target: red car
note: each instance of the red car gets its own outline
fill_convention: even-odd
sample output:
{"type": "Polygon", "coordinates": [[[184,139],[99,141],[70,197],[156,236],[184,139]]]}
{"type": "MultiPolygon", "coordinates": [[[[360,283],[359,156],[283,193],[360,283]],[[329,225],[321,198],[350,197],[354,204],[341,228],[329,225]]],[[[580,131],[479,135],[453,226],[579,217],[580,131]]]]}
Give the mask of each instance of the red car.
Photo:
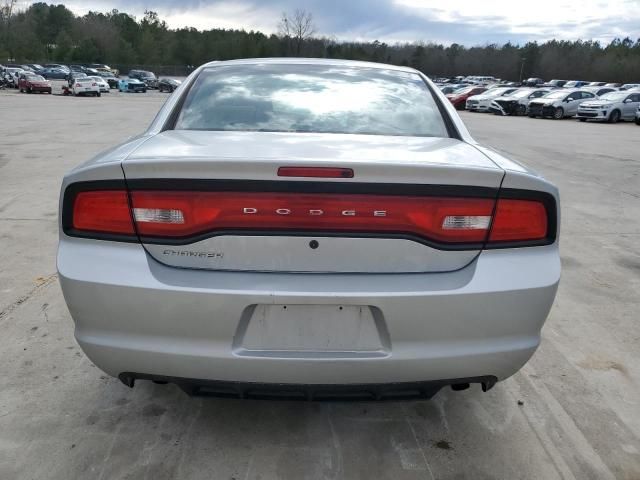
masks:
{"type": "Polygon", "coordinates": [[[52,90],[51,83],[43,77],[39,75],[31,74],[24,75],[20,75],[18,83],[18,87],[21,92],[33,93],[34,92],[43,92],[51,94],[52,90]]]}
{"type": "Polygon", "coordinates": [[[456,109],[461,110],[465,109],[466,100],[471,96],[480,94],[486,91],[488,89],[484,87],[473,87],[467,87],[447,95],[445,96],[449,99],[456,109]]]}

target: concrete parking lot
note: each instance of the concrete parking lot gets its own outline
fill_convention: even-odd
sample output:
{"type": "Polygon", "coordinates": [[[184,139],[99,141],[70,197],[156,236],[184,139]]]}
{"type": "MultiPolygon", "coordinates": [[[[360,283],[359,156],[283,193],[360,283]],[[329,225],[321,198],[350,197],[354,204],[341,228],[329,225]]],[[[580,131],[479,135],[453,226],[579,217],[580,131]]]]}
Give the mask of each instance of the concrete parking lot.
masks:
{"type": "Polygon", "coordinates": [[[74,98],[0,91],[0,203],[0,479],[7,479],[319,479],[640,479],[640,128],[632,124],[607,125],[461,113],[475,138],[533,167],[559,186],[562,198],[561,244],[563,279],[538,352],[522,371],[485,394],[477,387],[461,392],[443,391],[431,401],[376,403],[304,403],[190,398],[175,387],[141,382],[132,390],[97,370],[79,349],[73,338],[73,327],[56,278],[55,259],[59,186],[64,172],[102,150],[144,130],[168,94],[105,94],[100,98],[74,98]]]}

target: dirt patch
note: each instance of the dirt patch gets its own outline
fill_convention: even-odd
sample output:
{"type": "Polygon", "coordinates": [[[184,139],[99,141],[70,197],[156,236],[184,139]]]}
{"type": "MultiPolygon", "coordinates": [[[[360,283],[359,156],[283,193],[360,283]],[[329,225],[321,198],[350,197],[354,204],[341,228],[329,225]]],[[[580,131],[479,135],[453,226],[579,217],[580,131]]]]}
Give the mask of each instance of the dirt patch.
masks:
{"type": "Polygon", "coordinates": [[[633,272],[640,275],[640,259],[625,257],[621,257],[616,259],[616,263],[620,266],[633,272]]]}
{"type": "Polygon", "coordinates": [[[449,441],[444,440],[440,440],[436,442],[434,442],[434,446],[440,449],[447,450],[452,450],[453,448],[450,443],[449,441]]]}
{"type": "Polygon", "coordinates": [[[614,370],[619,372],[628,377],[628,372],[625,366],[618,362],[606,359],[594,358],[589,357],[584,360],[578,363],[578,366],[585,369],[600,371],[607,371],[614,370]]]}
{"type": "Polygon", "coordinates": [[[26,294],[22,296],[2,310],[0,312],[0,320],[7,316],[17,308],[21,305],[27,301],[33,296],[41,289],[45,287],[53,282],[57,279],[57,274],[53,274],[46,277],[38,277],[35,282],[35,287],[30,291],[26,294]]]}
{"type": "Polygon", "coordinates": [[[561,261],[563,268],[575,268],[579,267],[583,264],[576,259],[572,257],[566,256],[561,256],[561,261]]]}
{"type": "Polygon", "coordinates": [[[148,417],[155,417],[163,415],[166,411],[166,408],[160,406],[156,404],[149,404],[144,407],[142,412],[143,416],[148,417]]]}

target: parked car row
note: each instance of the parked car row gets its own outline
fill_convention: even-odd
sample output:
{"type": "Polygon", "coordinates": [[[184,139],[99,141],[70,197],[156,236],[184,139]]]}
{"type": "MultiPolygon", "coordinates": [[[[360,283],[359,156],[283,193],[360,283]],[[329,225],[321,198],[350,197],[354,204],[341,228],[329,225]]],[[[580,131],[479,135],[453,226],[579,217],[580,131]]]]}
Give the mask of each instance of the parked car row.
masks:
{"type": "Polygon", "coordinates": [[[634,121],[640,125],[640,87],[622,88],[632,84],[615,87],[603,85],[598,86],[568,87],[507,87],[497,84],[489,87],[475,86],[467,86],[459,88],[445,95],[457,109],[465,109],[472,112],[488,112],[500,115],[526,115],[532,118],[540,117],[558,119],[574,117],[583,122],[590,120],[614,123],[621,121],[634,121]]]}
{"type": "Polygon", "coordinates": [[[457,77],[444,78],[440,77],[432,78],[433,81],[442,88],[470,86],[481,86],[488,87],[496,85],[518,87],[536,87],[559,88],[563,87],[570,88],[593,87],[610,87],[623,90],[627,90],[640,87],[640,83],[630,83],[624,84],[615,82],[611,83],[599,81],[568,80],[554,79],[547,81],[541,78],[529,78],[520,82],[505,81],[491,76],[455,76],[457,77]]]}
{"type": "Polygon", "coordinates": [[[153,72],[141,70],[131,70],[126,78],[119,78],[117,70],[103,64],[75,64],[71,65],[55,64],[40,65],[36,64],[12,64],[5,66],[0,65],[0,76],[3,86],[18,89],[22,92],[29,92],[42,91],[51,93],[52,89],[50,80],[66,80],[68,85],[64,91],[74,95],[89,95],[98,96],[102,93],[106,93],[113,89],[117,89],[121,92],[145,92],[149,89],[157,89],[161,92],[171,93],[180,85],[181,81],[167,78],[158,79],[153,72]]]}
{"type": "Polygon", "coordinates": [[[505,115],[524,115],[527,113],[530,102],[551,92],[551,90],[546,88],[529,88],[525,87],[509,93],[509,94],[497,97],[492,100],[489,110],[493,113],[505,115]]]}
{"type": "Polygon", "coordinates": [[[529,103],[527,114],[530,118],[541,117],[550,117],[556,119],[575,116],[579,106],[582,102],[598,98],[595,94],[586,90],[574,89],[567,89],[563,88],[549,93],[529,103]]]}

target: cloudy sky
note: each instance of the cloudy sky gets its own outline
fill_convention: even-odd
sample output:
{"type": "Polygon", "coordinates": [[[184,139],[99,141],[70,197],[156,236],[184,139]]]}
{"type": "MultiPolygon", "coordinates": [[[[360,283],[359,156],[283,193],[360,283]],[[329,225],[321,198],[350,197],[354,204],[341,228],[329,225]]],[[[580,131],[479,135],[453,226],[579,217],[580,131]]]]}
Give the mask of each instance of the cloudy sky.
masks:
{"type": "Polygon", "coordinates": [[[433,41],[448,44],[455,42],[470,45],[510,41],[520,43],[530,40],[565,39],[594,39],[606,42],[616,37],[640,38],[640,0],[536,0],[532,1],[504,0],[241,0],[67,0],[58,0],[80,15],[90,10],[106,11],[115,8],[141,17],[145,9],[155,10],[172,27],[192,26],[199,29],[220,28],[239,28],[259,30],[268,33],[275,32],[280,14],[300,8],[312,13],[319,34],[345,40],[416,41],[433,41]]]}

